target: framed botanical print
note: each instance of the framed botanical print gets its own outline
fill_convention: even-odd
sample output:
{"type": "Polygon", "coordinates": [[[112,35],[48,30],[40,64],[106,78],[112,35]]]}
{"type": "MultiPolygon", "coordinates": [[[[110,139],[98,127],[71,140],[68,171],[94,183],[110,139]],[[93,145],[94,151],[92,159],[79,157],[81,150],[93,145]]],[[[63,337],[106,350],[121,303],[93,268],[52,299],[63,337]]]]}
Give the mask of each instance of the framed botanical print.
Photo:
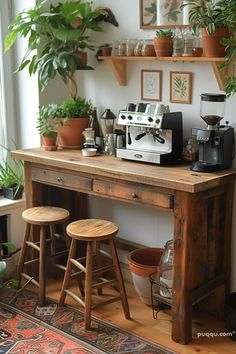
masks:
{"type": "Polygon", "coordinates": [[[189,25],[188,16],[189,6],[185,6],[182,10],[181,6],[184,2],[184,0],[140,0],[140,28],[147,29],[153,29],[161,27],[181,27],[189,25]]]}
{"type": "Polygon", "coordinates": [[[152,101],[161,101],[162,99],[162,71],[156,70],[141,70],[141,100],[152,101]]]}
{"type": "Polygon", "coordinates": [[[192,73],[190,72],[183,72],[171,71],[170,74],[170,102],[174,103],[178,103],[189,104],[192,102],[192,73]]]}

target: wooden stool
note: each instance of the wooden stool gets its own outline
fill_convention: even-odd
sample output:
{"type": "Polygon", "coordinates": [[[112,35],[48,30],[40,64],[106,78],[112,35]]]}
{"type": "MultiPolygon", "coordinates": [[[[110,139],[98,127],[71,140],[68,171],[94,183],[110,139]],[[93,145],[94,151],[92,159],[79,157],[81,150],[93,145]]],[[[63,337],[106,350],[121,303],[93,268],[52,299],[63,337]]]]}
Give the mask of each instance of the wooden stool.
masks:
{"type": "Polygon", "coordinates": [[[91,310],[97,307],[119,300],[121,300],[126,319],[130,319],[130,315],[125,288],[116,249],[113,237],[118,233],[118,226],[110,221],[93,219],[85,219],[70,223],[67,227],[67,233],[72,239],[63,283],[59,302],[59,306],[63,305],[67,294],[82,305],[85,309],[85,328],[89,330],[91,321],[91,310]],[[92,289],[99,289],[98,294],[102,294],[102,287],[106,285],[111,285],[117,283],[120,296],[114,296],[108,300],[92,306],[92,289]],[[68,289],[70,278],[79,273],[81,274],[85,272],[85,296],[84,300],[68,289]],[[78,241],[86,241],[87,243],[86,257],[81,257],[76,260],[76,254],[78,241]],[[107,240],[110,247],[111,255],[99,248],[100,241],[107,240]],[[107,256],[112,260],[111,264],[103,266],[101,264],[101,254],[107,256]],[[109,280],[103,277],[103,273],[113,270],[117,278],[109,280]],[[73,274],[72,271],[73,265],[80,271],[73,274]],[[93,283],[93,275],[97,283],[93,283]],[[85,265],[81,264],[85,261],[85,265]],[[93,267],[93,262],[96,265],[93,267]]]}
{"type": "MultiPolygon", "coordinates": [[[[30,283],[30,281],[39,288],[39,306],[43,306],[45,303],[45,275],[46,241],[51,241],[51,257],[57,257],[66,251],[56,252],[56,242],[55,225],[58,224],[63,223],[67,220],[69,216],[69,212],[65,209],[56,207],[46,206],[40,206],[27,209],[22,214],[22,219],[27,222],[26,229],[24,239],[23,239],[18,269],[19,283],[19,288],[21,283],[22,277],[26,278],[30,283]],[[33,262],[39,262],[39,278],[37,282],[32,276],[23,272],[24,265],[35,263],[33,262]],[[33,225],[39,226],[40,230],[40,236],[39,241],[35,242],[34,240],[30,241],[30,238],[33,225]],[[26,261],[27,251],[28,251],[27,246],[32,248],[34,250],[38,251],[39,255],[38,258],[34,258],[26,261]],[[49,226],[50,230],[50,239],[46,239],[46,230],[49,226]]],[[[69,250],[69,239],[67,238],[68,241],[67,245],[69,250]]],[[[61,267],[60,266],[55,263],[55,266],[61,267]]],[[[65,228],[63,224],[63,232],[65,228]]]]}

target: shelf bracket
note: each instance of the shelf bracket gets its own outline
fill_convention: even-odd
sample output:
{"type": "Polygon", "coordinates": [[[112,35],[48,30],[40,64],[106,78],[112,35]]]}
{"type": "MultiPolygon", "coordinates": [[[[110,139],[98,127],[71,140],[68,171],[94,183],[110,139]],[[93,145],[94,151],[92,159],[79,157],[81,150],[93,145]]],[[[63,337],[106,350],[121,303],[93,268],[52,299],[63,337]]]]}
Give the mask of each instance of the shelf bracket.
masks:
{"type": "Polygon", "coordinates": [[[124,60],[114,59],[114,60],[110,58],[108,59],[110,60],[106,60],[109,62],[113,72],[115,76],[117,81],[118,81],[119,85],[124,86],[128,85],[127,84],[126,66],[126,61],[124,60]]]}
{"type": "Polygon", "coordinates": [[[220,69],[220,65],[221,67],[222,63],[217,62],[213,62],[211,63],[213,70],[215,76],[220,90],[224,91],[225,75],[226,77],[227,73],[226,70],[222,71],[220,69]]]}

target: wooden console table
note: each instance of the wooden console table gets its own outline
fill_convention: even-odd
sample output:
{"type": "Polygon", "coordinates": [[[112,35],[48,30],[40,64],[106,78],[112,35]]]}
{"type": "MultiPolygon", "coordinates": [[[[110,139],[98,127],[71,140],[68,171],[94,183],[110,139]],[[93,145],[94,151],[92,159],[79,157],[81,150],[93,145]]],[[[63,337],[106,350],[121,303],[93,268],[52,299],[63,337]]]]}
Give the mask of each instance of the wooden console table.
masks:
{"type": "MultiPolygon", "coordinates": [[[[198,173],[191,171],[188,166],[161,166],[127,161],[108,156],[84,157],[79,150],[60,150],[53,152],[47,152],[40,148],[24,150],[19,150],[12,152],[13,158],[25,160],[25,181],[26,207],[41,205],[44,203],[43,190],[46,186],[53,186],[65,190],[77,191],[82,197],[90,194],[154,208],[173,211],[174,219],[174,253],[172,311],[172,340],[184,344],[191,340],[192,332],[192,305],[211,296],[210,304],[215,306],[218,314],[222,316],[224,311],[224,304],[229,294],[230,278],[230,255],[231,227],[234,181],[236,177],[236,171],[228,170],[210,174],[198,173]]],[[[84,215],[80,214],[78,218],[84,215]]]]}

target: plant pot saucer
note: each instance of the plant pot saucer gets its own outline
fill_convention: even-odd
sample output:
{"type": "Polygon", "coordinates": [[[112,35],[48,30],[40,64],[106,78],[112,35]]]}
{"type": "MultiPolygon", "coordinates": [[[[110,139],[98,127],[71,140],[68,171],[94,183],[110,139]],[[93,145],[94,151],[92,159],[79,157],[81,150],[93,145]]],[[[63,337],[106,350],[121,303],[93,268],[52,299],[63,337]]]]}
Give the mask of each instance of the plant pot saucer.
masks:
{"type": "Polygon", "coordinates": [[[44,150],[47,151],[56,151],[57,150],[57,146],[47,146],[43,145],[44,150]]]}
{"type": "Polygon", "coordinates": [[[64,149],[82,149],[82,146],[77,146],[63,145],[59,144],[58,147],[64,149]]]}

